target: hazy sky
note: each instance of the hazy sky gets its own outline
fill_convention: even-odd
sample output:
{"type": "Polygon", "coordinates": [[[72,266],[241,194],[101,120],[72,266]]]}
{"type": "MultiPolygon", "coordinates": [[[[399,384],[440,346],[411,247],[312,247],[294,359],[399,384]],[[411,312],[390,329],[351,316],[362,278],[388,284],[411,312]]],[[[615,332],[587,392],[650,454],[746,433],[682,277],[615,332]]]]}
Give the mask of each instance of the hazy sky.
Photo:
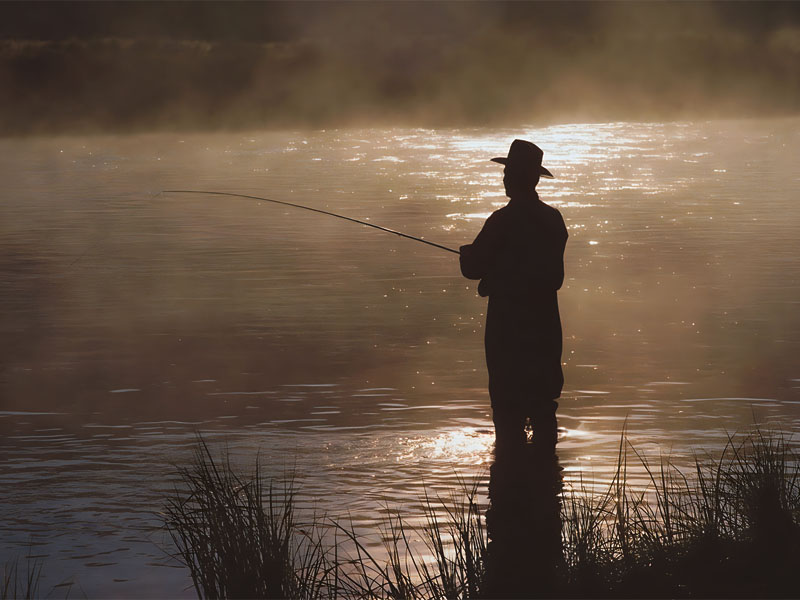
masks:
{"type": "Polygon", "coordinates": [[[800,2],[762,3],[502,2],[303,2],[53,3],[0,3],[0,134],[56,131],[317,126],[363,123],[402,123],[432,125],[640,119],[788,114],[800,111],[800,2]]]}

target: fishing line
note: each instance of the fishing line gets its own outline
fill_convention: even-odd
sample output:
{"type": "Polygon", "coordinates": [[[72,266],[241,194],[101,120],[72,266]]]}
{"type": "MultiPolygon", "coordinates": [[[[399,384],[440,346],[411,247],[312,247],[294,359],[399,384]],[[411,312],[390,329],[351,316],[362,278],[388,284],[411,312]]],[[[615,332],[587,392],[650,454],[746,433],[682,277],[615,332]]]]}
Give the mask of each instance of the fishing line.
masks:
{"type": "Polygon", "coordinates": [[[427,240],[385,227],[328,211],[298,204],[277,200],[249,195],[225,192],[196,190],[164,190],[159,193],[174,193],[214,195],[236,197],[263,201],[310,211],[338,218],[370,227],[408,239],[426,244],[455,254],[460,254],[459,251],[427,240]]]}

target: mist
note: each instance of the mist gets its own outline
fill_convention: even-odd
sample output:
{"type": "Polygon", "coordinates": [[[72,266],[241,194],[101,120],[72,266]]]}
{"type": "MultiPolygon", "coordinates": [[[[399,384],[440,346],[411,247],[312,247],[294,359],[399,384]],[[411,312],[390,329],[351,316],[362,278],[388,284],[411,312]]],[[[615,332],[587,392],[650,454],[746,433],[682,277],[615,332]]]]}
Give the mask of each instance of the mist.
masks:
{"type": "MultiPolygon", "coordinates": [[[[298,506],[344,516],[371,537],[364,549],[381,561],[387,515],[404,506],[411,525],[432,523],[419,498],[452,497],[470,480],[497,499],[497,458],[485,339],[488,307],[453,253],[321,214],[258,200],[269,198],[345,216],[456,249],[476,238],[493,212],[507,205],[503,167],[489,159],[506,155],[514,138],[534,141],[553,175],[536,186],[542,201],[560,212],[569,236],[558,303],[563,387],[558,402],[558,440],[549,429],[547,457],[560,461],[565,495],[586,488],[613,491],[621,436],[651,457],[669,456],[677,473],[696,471],[695,457],[729,454],[732,433],[760,425],[800,432],[800,271],[797,184],[800,179],[800,3],[246,2],[0,3],[0,337],[0,505],[4,523],[0,564],[44,574],[40,590],[74,588],[87,597],[189,597],[190,574],[167,558],[169,538],[160,519],[178,470],[191,465],[198,431],[217,448],[235,448],[237,461],[260,461],[269,476],[298,472],[298,506]],[[249,197],[164,192],[189,189],[238,193],[249,197]]],[[[650,471],[632,460],[623,467],[639,498],[649,498],[650,471]]],[[[528,405],[545,396],[535,381],[536,363],[508,361],[531,375],[518,397],[528,405]]],[[[541,347],[536,302],[519,319],[521,335],[541,347]]]]}
{"type": "Polygon", "coordinates": [[[789,3],[409,3],[5,3],[0,11],[0,135],[304,127],[322,128],[360,125],[471,126],[787,115],[800,111],[800,78],[796,77],[800,48],[800,5],[789,3]]]}

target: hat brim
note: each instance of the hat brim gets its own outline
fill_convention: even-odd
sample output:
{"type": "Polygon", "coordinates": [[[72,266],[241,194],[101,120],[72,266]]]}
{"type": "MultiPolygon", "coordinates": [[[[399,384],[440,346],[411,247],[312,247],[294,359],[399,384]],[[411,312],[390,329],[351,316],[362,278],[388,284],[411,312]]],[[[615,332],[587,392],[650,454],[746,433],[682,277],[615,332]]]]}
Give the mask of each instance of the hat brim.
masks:
{"type": "MultiPolygon", "coordinates": [[[[554,175],[546,168],[540,165],[539,168],[539,172],[540,176],[547,178],[554,178],[554,175]]],[[[497,157],[490,160],[499,164],[508,165],[508,157],[497,157]]]]}

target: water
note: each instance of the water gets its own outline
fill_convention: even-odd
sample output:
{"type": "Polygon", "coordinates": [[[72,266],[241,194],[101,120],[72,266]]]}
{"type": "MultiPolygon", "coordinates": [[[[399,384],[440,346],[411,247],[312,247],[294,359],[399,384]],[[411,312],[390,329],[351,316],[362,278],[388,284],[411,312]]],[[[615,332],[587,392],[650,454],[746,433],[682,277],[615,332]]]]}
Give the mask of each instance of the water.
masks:
{"type": "Polygon", "coordinates": [[[43,589],[69,579],[89,596],[192,596],[188,574],[166,555],[170,547],[157,513],[176,481],[175,466],[189,463],[197,430],[248,466],[258,453],[272,475],[296,469],[304,506],[350,516],[362,531],[374,531],[388,508],[402,507],[411,520],[422,515],[416,503],[424,488],[447,495],[460,477],[479,478],[485,491],[492,439],[482,341],[485,304],[450,253],[330,218],[242,199],[156,193],[169,188],[224,190],[310,204],[456,247],[473,239],[488,213],[503,204],[501,168],[487,159],[505,154],[514,136],[536,140],[557,179],[540,183],[540,196],[560,209],[569,229],[565,284],[561,291],[566,385],[561,402],[559,455],[567,483],[608,480],[625,421],[631,442],[647,455],[670,454],[678,463],[723,446],[727,434],[759,421],[795,431],[800,417],[800,267],[799,120],[733,122],[573,125],[511,130],[433,130],[402,129],[1,140],[0,269],[0,457],[0,560],[31,554],[45,562],[43,589]]]}

